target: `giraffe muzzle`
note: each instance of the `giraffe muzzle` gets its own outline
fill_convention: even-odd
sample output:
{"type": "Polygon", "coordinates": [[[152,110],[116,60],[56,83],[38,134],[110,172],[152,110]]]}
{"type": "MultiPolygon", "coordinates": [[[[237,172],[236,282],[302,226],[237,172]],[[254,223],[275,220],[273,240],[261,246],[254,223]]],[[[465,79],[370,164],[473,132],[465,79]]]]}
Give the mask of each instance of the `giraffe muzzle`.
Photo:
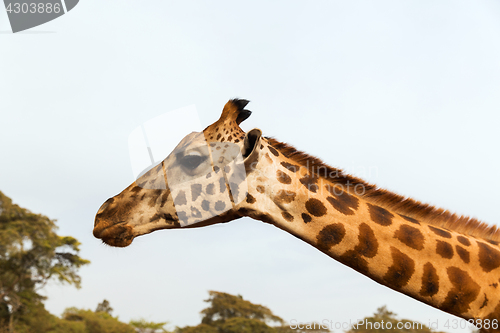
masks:
{"type": "Polygon", "coordinates": [[[93,231],[93,235],[97,238],[102,240],[106,244],[117,247],[125,247],[131,244],[134,238],[133,227],[122,222],[117,224],[110,225],[98,220],[98,218],[96,218],[95,226],[93,231]]]}

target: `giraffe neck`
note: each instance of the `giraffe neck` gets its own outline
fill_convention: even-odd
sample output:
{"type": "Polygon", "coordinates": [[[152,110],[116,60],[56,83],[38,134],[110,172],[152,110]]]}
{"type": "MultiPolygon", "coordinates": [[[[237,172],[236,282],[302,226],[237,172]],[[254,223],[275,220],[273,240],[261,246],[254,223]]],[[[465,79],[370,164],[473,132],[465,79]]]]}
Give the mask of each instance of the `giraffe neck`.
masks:
{"type": "Polygon", "coordinates": [[[500,319],[500,249],[495,243],[429,224],[425,219],[418,220],[386,209],[355,194],[355,189],[348,191],[337,183],[311,173],[310,169],[285,156],[267,143],[261,152],[262,157],[256,170],[250,178],[252,191],[248,195],[245,207],[241,210],[243,214],[272,224],[307,242],[333,258],[386,286],[449,313],[468,319],[500,319]]]}

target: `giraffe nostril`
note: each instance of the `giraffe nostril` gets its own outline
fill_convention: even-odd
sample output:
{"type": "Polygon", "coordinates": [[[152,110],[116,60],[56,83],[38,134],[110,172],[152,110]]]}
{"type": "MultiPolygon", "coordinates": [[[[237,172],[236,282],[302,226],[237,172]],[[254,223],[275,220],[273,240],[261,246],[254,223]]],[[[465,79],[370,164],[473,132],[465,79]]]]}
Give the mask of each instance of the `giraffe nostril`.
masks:
{"type": "Polygon", "coordinates": [[[101,214],[114,200],[113,198],[109,198],[99,209],[97,214],[101,214]]]}

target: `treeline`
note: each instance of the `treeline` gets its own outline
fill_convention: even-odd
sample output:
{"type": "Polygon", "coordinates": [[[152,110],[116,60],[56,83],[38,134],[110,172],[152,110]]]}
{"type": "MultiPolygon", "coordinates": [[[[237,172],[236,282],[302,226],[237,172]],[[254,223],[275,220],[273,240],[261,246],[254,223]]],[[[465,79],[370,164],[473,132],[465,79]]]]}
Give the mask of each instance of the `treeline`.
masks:
{"type": "MultiPolygon", "coordinates": [[[[62,282],[79,288],[81,279],[78,273],[79,268],[91,262],[79,256],[79,242],[73,237],[58,235],[55,221],[45,216],[33,213],[12,203],[12,200],[0,192],[0,333],[171,333],[165,328],[167,322],[149,322],[142,319],[123,323],[111,314],[113,310],[106,299],[95,310],[67,308],[60,318],[50,313],[44,307],[45,297],[37,292],[51,279],[57,279],[62,282]]],[[[176,327],[172,332],[179,333],[299,333],[313,332],[320,333],[332,332],[330,327],[314,323],[299,325],[295,323],[287,323],[265,306],[251,303],[242,297],[215,291],[209,291],[208,307],[201,312],[203,320],[196,326],[176,327]]],[[[367,325],[352,327],[346,333],[382,332],[401,333],[429,333],[434,332],[424,325],[408,327],[409,320],[398,320],[395,314],[382,307],[372,316],[364,319],[367,325]],[[379,325],[385,322],[385,328],[379,325]],[[387,330],[387,323],[392,325],[387,330]]]]}
{"type": "Polygon", "coordinates": [[[11,199],[0,192],[0,333],[129,333],[142,332],[146,333],[167,332],[163,328],[166,323],[156,323],[143,320],[132,321],[126,324],[111,315],[112,308],[105,299],[94,311],[74,308],[67,308],[60,318],[49,313],[44,306],[45,297],[38,292],[49,280],[54,279],[79,288],[81,279],[78,273],[79,268],[91,262],[79,256],[79,242],[73,237],[58,235],[55,221],[41,214],[35,214],[13,203],[11,199]]]}
{"type": "Polygon", "coordinates": [[[77,269],[91,262],[78,256],[80,243],[74,238],[59,236],[56,232],[57,228],[54,220],[42,215],[33,213],[12,203],[12,200],[0,192],[0,326],[6,332],[39,332],[32,327],[43,327],[43,323],[36,322],[42,320],[52,321],[57,320],[48,314],[43,305],[45,298],[37,292],[51,279],[57,279],[61,282],[80,287],[80,277],[77,269]]]}

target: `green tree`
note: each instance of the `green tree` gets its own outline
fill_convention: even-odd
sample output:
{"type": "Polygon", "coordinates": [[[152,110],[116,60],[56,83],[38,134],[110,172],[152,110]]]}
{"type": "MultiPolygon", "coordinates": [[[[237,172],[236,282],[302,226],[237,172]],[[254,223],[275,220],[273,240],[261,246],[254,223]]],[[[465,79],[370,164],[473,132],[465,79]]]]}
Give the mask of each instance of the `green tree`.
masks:
{"type": "Polygon", "coordinates": [[[182,328],[178,327],[176,328],[175,333],[219,333],[219,331],[216,327],[205,324],[200,324],[196,326],[187,326],[182,328]]]}
{"type": "Polygon", "coordinates": [[[141,319],[137,320],[131,320],[128,324],[134,327],[135,327],[138,333],[157,333],[161,332],[164,333],[168,333],[168,331],[163,327],[169,322],[158,322],[160,323],[153,322],[149,322],[144,319],[141,319]]]}
{"type": "Polygon", "coordinates": [[[99,303],[95,311],[96,312],[105,312],[111,315],[111,313],[113,310],[114,309],[110,307],[110,303],[105,299],[104,298],[103,302],[99,303]]]}
{"type": "Polygon", "coordinates": [[[245,301],[241,295],[236,296],[221,292],[213,291],[209,291],[209,299],[204,301],[210,303],[210,307],[200,311],[203,316],[202,323],[215,326],[220,323],[232,318],[242,318],[251,319],[267,323],[272,322],[282,324],[284,323],[283,319],[273,314],[271,310],[265,306],[254,304],[246,300],[245,301]]]}
{"type": "Polygon", "coordinates": [[[136,330],[131,326],[121,322],[116,318],[104,311],[96,312],[89,310],[78,309],[73,307],[66,309],[62,316],[63,320],[67,322],[79,323],[84,329],[84,333],[136,333],[136,330]]]}
{"type": "Polygon", "coordinates": [[[90,262],[78,256],[80,243],[74,238],[59,236],[56,232],[57,228],[54,221],[45,216],[33,213],[12,203],[12,200],[0,192],[0,327],[8,326],[8,332],[13,332],[15,319],[23,315],[29,315],[30,311],[38,311],[44,299],[38,292],[49,280],[54,278],[64,283],[80,287],[80,277],[77,273],[78,268],[90,262]]]}
{"type": "Polygon", "coordinates": [[[418,322],[405,319],[398,320],[395,313],[388,310],[385,305],[377,309],[377,310],[372,317],[366,317],[355,327],[353,327],[345,333],[439,333],[432,330],[426,326],[418,322]]]}
{"type": "Polygon", "coordinates": [[[315,332],[317,333],[330,332],[329,330],[320,328],[312,329],[305,328],[301,330],[293,329],[286,325],[283,319],[278,316],[274,315],[270,309],[264,306],[252,303],[246,300],[240,295],[233,295],[221,292],[213,291],[209,291],[209,298],[204,301],[210,303],[209,307],[201,311],[202,316],[202,323],[197,326],[177,327],[175,332],[178,333],[296,333],[315,332]],[[278,324],[281,326],[272,326],[269,324],[278,324]]]}
{"type": "Polygon", "coordinates": [[[276,333],[275,328],[268,326],[265,322],[258,320],[239,317],[234,317],[226,320],[220,324],[219,329],[219,333],[276,333]]]}
{"type": "Polygon", "coordinates": [[[88,333],[85,329],[84,323],[65,321],[51,314],[44,308],[43,304],[38,304],[30,307],[28,312],[23,314],[17,318],[15,329],[15,333],[88,333]]]}

